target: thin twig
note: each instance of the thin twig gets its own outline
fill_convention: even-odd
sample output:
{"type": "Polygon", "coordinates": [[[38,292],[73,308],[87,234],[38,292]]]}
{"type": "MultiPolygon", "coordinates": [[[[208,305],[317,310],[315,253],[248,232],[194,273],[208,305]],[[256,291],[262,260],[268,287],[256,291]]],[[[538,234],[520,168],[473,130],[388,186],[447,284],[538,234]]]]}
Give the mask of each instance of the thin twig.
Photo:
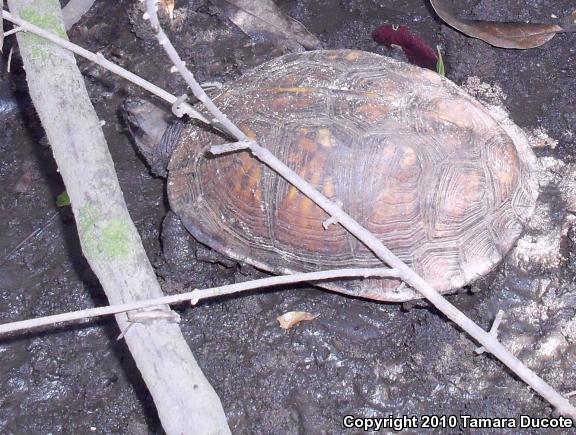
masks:
{"type": "MultiPolygon", "coordinates": [[[[161,88],[149,82],[106,59],[101,53],[93,53],[79,46],[61,38],[27,21],[13,15],[9,12],[3,9],[3,18],[19,26],[25,31],[33,33],[91,61],[112,72],[137,85],[171,104],[173,104],[178,98],[161,88]]],[[[186,102],[182,104],[186,109],[186,113],[191,117],[206,123],[210,123],[207,119],[186,102]]]]}
{"type": "Polygon", "coordinates": [[[6,37],[17,33],[23,30],[21,27],[16,27],[8,31],[4,32],[3,36],[6,37]]]}
{"type": "MultiPolygon", "coordinates": [[[[353,235],[362,242],[378,257],[391,267],[400,272],[400,278],[417,291],[445,315],[469,334],[555,407],[559,413],[576,419],[576,408],[534,372],[527,367],[490,334],[481,328],[442,296],[421,277],[387,248],[380,240],[364,228],[341,208],[322,194],[265,148],[254,142],[250,147],[252,154],[286,180],[319,206],[353,235]]],[[[185,65],[160,25],[156,8],[156,0],[146,0],[146,12],[159,42],[196,97],[227,132],[239,142],[247,142],[249,138],[219,110],[195,79],[192,73],[185,65]]]]}
{"type": "Polygon", "coordinates": [[[7,61],[7,72],[10,73],[11,71],[11,65],[14,48],[15,47],[11,47],[9,53],[7,61]]]}
{"type": "Polygon", "coordinates": [[[38,228],[31,233],[7,254],[4,257],[0,263],[2,265],[23,246],[30,240],[38,235],[46,229],[56,218],[60,214],[63,209],[60,209],[54,213],[42,227],[38,228]]]}
{"type": "Polygon", "coordinates": [[[250,149],[252,145],[252,141],[242,142],[244,141],[235,142],[219,145],[214,145],[209,148],[208,152],[214,156],[224,154],[250,149]]]}
{"type": "Polygon", "coordinates": [[[253,290],[283,285],[306,282],[315,282],[343,278],[357,277],[355,278],[382,277],[397,278],[398,274],[395,270],[384,268],[356,268],[354,269],[344,269],[270,277],[266,278],[201,290],[197,289],[186,293],[103,307],[94,308],[20,321],[0,325],[0,335],[16,331],[27,330],[44,326],[115,314],[163,305],[170,305],[188,301],[195,305],[200,300],[253,290]]]}
{"type": "MultiPolygon", "coordinates": [[[[501,323],[504,315],[504,311],[503,310],[499,310],[496,315],[492,325],[488,333],[496,338],[497,338],[498,334],[498,330],[501,323]]],[[[486,349],[482,346],[477,348],[476,347],[475,351],[478,355],[482,354],[486,352],[486,349]]]]}

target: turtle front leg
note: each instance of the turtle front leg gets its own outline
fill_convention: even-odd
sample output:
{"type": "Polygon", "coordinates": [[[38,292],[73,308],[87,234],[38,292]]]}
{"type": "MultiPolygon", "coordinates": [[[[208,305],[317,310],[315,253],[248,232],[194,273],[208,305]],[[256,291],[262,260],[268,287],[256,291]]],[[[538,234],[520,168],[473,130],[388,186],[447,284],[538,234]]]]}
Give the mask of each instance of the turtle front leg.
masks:
{"type": "Polygon", "coordinates": [[[165,261],[172,270],[178,273],[188,273],[193,271],[198,272],[198,262],[205,263],[219,264],[229,268],[235,266],[236,262],[199,243],[188,231],[178,216],[174,212],[169,211],[163,221],[162,225],[161,242],[165,261]]]}
{"type": "Polygon", "coordinates": [[[177,272],[189,272],[193,270],[196,257],[196,241],[186,229],[177,215],[170,210],[166,215],[162,223],[161,237],[162,249],[164,255],[164,259],[170,268],[177,272]]]}

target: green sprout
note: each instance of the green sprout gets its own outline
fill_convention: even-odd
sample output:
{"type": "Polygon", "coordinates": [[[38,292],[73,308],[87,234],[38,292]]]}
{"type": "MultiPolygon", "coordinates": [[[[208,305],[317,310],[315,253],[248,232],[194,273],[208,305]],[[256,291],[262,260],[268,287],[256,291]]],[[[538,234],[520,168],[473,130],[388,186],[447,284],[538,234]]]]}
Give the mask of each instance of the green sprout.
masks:
{"type": "Polygon", "coordinates": [[[71,205],[70,199],[68,194],[67,191],[64,191],[58,195],[56,199],[56,205],[59,207],[63,207],[71,205]]]}
{"type": "Polygon", "coordinates": [[[438,58],[436,68],[437,73],[442,76],[445,77],[445,67],[442,54],[440,48],[439,44],[437,47],[438,58]]]}

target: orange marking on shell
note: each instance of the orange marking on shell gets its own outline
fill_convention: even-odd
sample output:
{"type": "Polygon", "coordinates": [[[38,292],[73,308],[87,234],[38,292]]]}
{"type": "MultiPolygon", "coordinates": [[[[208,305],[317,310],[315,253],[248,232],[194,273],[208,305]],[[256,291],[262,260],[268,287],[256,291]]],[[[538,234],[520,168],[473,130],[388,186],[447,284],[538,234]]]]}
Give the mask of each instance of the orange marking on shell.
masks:
{"type": "Polygon", "coordinates": [[[299,192],[297,188],[293,186],[292,185],[289,189],[287,196],[286,194],[286,200],[289,202],[294,202],[299,192]]]}
{"type": "Polygon", "coordinates": [[[299,203],[299,208],[303,216],[304,215],[308,215],[315,204],[309,199],[306,197],[302,195],[302,199],[299,203]]]}
{"type": "Polygon", "coordinates": [[[271,108],[275,111],[285,111],[289,110],[292,111],[305,109],[314,107],[317,103],[317,100],[312,92],[312,88],[280,88],[273,90],[282,94],[271,101],[271,108]]]}
{"type": "Polygon", "coordinates": [[[326,197],[330,199],[331,198],[335,195],[335,188],[333,183],[331,179],[327,179],[329,180],[326,180],[323,188],[323,192],[326,197]]]}
{"type": "Polygon", "coordinates": [[[325,159],[321,157],[316,157],[311,160],[309,164],[305,167],[304,172],[302,176],[308,179],[309,183],[316,188],[319,184],[322,176],[322,171],[324,163],[325,163],[325,159]],[[306,174],[311,174],[310,178],[306,177],[306,174]]]}
{"type": "Polygon", "coordinates": [[[315,141],[309,138],[305,137],[299,140],[299,146],[302,151],[306,151],[311,153],[315,152],[318,146],[316,142],[316,141],[315,141]]]}
{"type": "Polygon", "coordinates": [[[243,152],[239,157],[241,161],[241,165],[244,172],[238,183],[235,183],[234,188],[237,195],[242,196],[246,195],[250,192],[252,192],[257,200],[261,198],[261,188],[260,184],[261,180],[262,172],[260,164],[247,154],[243,152]]]}
{"type": "Polygon", "coordinates": [[[248,191],[253,193],[254,199],[258,202],[260,202],[262,198],[261,185],[261,181],[262,171],[260,165],[255,165],[250,171],[247,175],[246,188],[248,191]]]}
{"type": "Polygon", "coordinates": [[[443,120],[453,124],[463,129],[470,129],[475,130],[477,125],[490,125],[494,124],[494,120],[472,105],[467,101],[463,99],[439,99],[434,102],[433,109],[433,115],[431,119],[436,120],[443,120]]]}
{"type": "MultiPolygon", "coordinates": [[[[323,169],[325,165],[326,158],[324,153],[320,152],[320,153],[312,151],[311,158],[308,164],[303,167],[300,176],[308,181],[312,186],[317,187],[319,186],[323,176],[323,169]]],[[[307,215],[315,204],[309,199],[303,195],[300,195],[299,200],[299,210],[305,215],[307,215]]],[[[312,142],[315,150],[317,149],[316,143],[312,142]]]]}
{"type": "Polygon", "coordinates": [[[316,89],[315,88],[307,87],[278,87],[280,88],[276,88],[270,89],[274,92],[285,93],[295,93],[299,94],[304,93],[311,93],[316,91],[316,89]]]}
{"type": "Polygon", "coordinates": [[[257,135],[249,126],[245,125],[240,125],[240,128],[243,132],[248,138],[253,140],[257,139],[257,135]]]}
{"type": "Polygon", "coordinates": [[[488,168],[489,167],[494,178],[494,183],[501,193],[501,195],[508,196],[513,188],[518,182],[518,172],[509,170],[510,168],[519,166],[518,156],[512,143],[507,142],[500,147],[492,147],[491,152],[492,159],[489,162],[488,168]]]}
{"type": "Polygon", "coordinates": [[[402,156],[398,164],[397,171],[395,175],[395,179],[400,183],[404,182],[408,182],[412,181],[417,178],[420,172],[420,167],[418,163],[418,158],[416,152],[412,148],[406,147],[402,147],[402,156]]]}
{"type": "Polygon", "coordinates": [[[358,107],[357,112],[365,119],[369,121],[374,122],[381,120],[387,117],[390,112],[389,108],[382,105],[372,104],[368,104],[362,105],[358,107]]]}
{"type": "Polygon", "coordinates": [[[355,61],[361,58],[362,56],[361,52],[357,51],[351,51],[353,52],[349,52],[345,57],[345,59],[351,61],[355,61]]]}
{"type": "Polygon", "coordinates": [[[454,219],[468,214],[471,204],[479,201],[485,193],[482,187],[484,183],[483,174],[479,171],[471,170],[459,175],[462,182],[455,182],[438,203],[438,214],[441,218],[448,219],[454,219]]]}

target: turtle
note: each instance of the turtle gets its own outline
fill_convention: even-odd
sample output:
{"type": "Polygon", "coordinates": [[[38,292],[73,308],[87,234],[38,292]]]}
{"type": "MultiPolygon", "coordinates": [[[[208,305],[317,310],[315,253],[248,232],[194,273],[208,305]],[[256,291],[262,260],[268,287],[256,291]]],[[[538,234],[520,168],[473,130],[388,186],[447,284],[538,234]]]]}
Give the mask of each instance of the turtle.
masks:
{"type": "MultiPolygon", "coordinates": [[[[221,88],[212,99],[249,137],[255,139],[330,199],[336,202],[440,293],[454,292],[494,269],[516,242],[535,207],[538,191],[535,157],[522,130],[505,116],[497,116],[451,81],[435,72],[369,52],[343,49],[291,53],[262,64],[221,88]]],[[[215,129],[193,122],[169,121],[166,114],[151,103],[129,98],[124,104],[126,123],[154,174],[167,177],[168,204],[194,239],[228,258],[277,275],[350,267],[382,267],[382,261],[337,223],[332,225],[327,214],[290,184],[245,151],[215,156],[206,151],[210,146],[231,141],[215,129]]],[[[344,279],[319,285],[327,289],[360,298],[389,302],[404,302],[422,297],[393,278],[344,279]]]]}

